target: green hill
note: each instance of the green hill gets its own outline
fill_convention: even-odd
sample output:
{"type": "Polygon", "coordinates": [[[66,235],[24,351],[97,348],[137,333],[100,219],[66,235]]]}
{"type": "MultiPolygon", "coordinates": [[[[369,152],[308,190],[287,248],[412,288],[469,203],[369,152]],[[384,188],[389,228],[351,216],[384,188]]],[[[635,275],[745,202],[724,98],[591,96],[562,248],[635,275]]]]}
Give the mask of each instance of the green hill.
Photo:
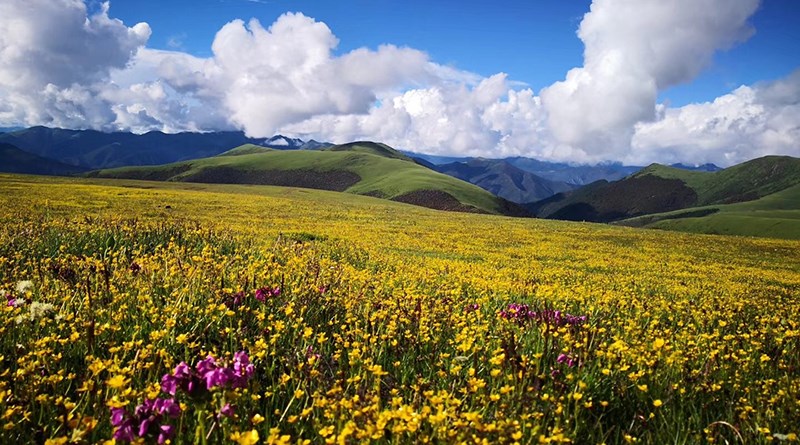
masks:
{"type": "Polygon", "coordinates": [[[372,154],[387,158],[404,160],[405,161],[414,162],[413,159],[385,144],[368,141],[359,141],[357,142],[347,143],[324,148],[321,150],[335,152],[342,151],[346,151],[372,154]]]}
{"type": "Polygon", "coordinates": [[[644,215],[669,212],[698,207],[753,201],[788,188],[800,183],[800,159],[784,156],[767,156],[714,172],[691,171],[654,164],[620,181],[610,182],[601,181],[571,192],[559,194],[542,201],[528,205],[528,209],[538,216],[555,219],[578,220],[608,222],[632,218],[644,215]]]}
{"type": "Polygon", "coordinates": [[[476,186],[421,166],[386,145],[367,142],[361,142],[331,147],[323,150],[261,150],[259,146],[243,145],[219,156],[156,166],[127,167],[90,172],[91,177],[210,183],[255,184],[300,187],[338,191],[384,198],[436,209],[501,214],[524,214],[524,210],[476,186]]]}
{"type": "Polygon", "coordinates": [[[767,237],[790,239],[800,239],[800,183],[778,192],[768,195],[756,200],[738,203],[707,206],[686,209],[637,217],[616,222],[615,224],[628,226],[680,231],[684,232],[767,237]]]}
{"type": "Polygon", "coordinates": [[[274,149],[253,144],[244,144],[222,153],[216,156],[235,156],[251,154],[263,153],[268,152],[274,149]]]}

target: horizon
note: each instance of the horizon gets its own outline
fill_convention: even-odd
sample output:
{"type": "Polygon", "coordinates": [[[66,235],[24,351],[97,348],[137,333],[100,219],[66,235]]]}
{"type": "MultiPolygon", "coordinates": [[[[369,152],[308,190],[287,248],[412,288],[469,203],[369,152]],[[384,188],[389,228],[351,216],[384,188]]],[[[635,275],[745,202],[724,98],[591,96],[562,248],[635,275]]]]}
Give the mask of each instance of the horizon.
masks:
{"type": "MultiPolygon", "coordinates": [[[[442,155],[407,150],[389,146],[389,148],[408,155],[415,155],[424,159],[433,158],[448,159],[448,162],[466,162],[472,160],[481,160],[500,161],[517,158],[531,159],[542,162],[548,162],[554,164],[564,164],[572,167],[614,165],[625,167],[646,168],[652,165],[658,165],[681,168],[683,167],[694,168],[706,166],[710,166],[723,169],[728,167],[722,167],[712,162],[700,163],[683,162],[663,163],[653,162],[640,165],[625,164],[615,160],[606,160],[595,162],[563,161],[550,161],[518,155],[499,157],[442,155]]],[[[234,133],[246,135],[242,130],[212,130],[200,132],[185,131],[173,133],[168,133],[158,130],[149,130],[144,133],[134,133],[122,130],[113,130],[109,131],[89,129],[75,129],[41,126],[34,126],[30,127],[18,127],[0,128],[0,133],[11,133],[38,128],[42,128],[50,130],[75,131],[75,132],[92,131],[107,134],[119,133],[141,135],[152,133],[158,133],[166,135],[228,133],[234,133]]],[[[364,143],[375,143],[384,144],[380,141],[366,140],[355,140],[336,144],[326,141],[318,141],[314,139],[300,139],[303,143],[314,142],[335,145],[342,145],[364,143]]],[[[795,157],[790,155],[769,154],[744,160],[731,166],[737,165],[765,157],[795,157]]],[[[262,139],[266,141],[277,138],[292,139],[298,139],[284,134],[276,134],[269,137],[251,139],[262,139]]],[[[284,150],[299,150],[302,148],[287,148],[284,150]]],[[[443,162],[428,161],[437,164],[443,164],[443,162]]],[[[302,150],[315,150],[303,148],[302,150]]]]}
{"type": "Polygon", "coordinates": [[[335,6],[311,2],[260,2],[236,0],[193,2],[192,14],[185,14],[186,2],[107,2],[72,0],[13,0],[0,8],[0,80],[0,128],[41,126],[130,132],[241,131],[256,139],[278,135],[342,143],[360,139],[382,142],[401,150],[440,156],[499,158],[522,156],[546,161],[576,163],[617,162],[628,165],[712,163],[724,167],[766,155],[800,156],[800,58],[800,32],[791,25],[800,12],[800,4],[786,0],[769,0],[641,2],[631,5],[615,0],[519,5],[509,1],[494,5],[463,4],[457,12],[445,5],[426,5],[426,14],[415,13],[421,6],[355,1],[335,6]],[[38,35],[37,28],[60,26],[54,35],[38,35]]]}

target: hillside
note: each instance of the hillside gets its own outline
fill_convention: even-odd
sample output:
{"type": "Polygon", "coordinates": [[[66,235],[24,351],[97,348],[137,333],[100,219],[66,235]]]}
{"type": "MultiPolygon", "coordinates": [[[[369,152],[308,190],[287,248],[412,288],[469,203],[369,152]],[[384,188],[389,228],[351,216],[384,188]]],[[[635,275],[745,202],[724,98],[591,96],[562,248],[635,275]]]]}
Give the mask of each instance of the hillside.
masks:
{"type": "Polygon", "coordinates": [[[18,148],[10,144],[0,143],[0,172],[11,173],[19,173],[49,175],[70,175],[86,171],[86,169],[66,164],[29,153],[18,148]]]}
{"type": "Polygon", "coordinates": [[[698,233],[750,236],[759,236],[788,239],[800,239],[800,183],[778,192],[773,193],[753,201],[691,208],[670,212],[652,214],[614,222],[618,225],[698,233]]]}
{"type": "Polygon", "coordinates": [[[751,201],[788,188],[800,182],[800,159],[783,156],[767,156],[714,172],[693,171],[654,164],[624,179],[614,182],[598,182],[574,191],[556,195],[546,200],[526,205],[528,209],[538,216],[555,219],[580,220],[599,222],[607,222],[631,218],[643,215],[668,212],[695,207],[751,201]]]}
{"type": "Polygon", "coordinates": [[[150,167],[126,167],[92,172],[90,176],[96,177],[209,183],[253,184],[289,186],[337,191],[378,197],[444,210],[522,215],[524,210],[473,185],[434,171],[417,164],[391,148],[382,144],[364,142],[331,147],[321,150],[262,150],[253,146],[243,146],[214,157],[150,167]]]}
{"type": "Polygon", "coordinates": [[[550,181],[518,168],[504,160],[493,160],[476,158],[463,162],[457,162],[430,166],[435,170],[474,184],[496,195],[516,203],[524,203],[544,199],[558,193],[576,189],[575,185],[557,181],[550,181]]]}

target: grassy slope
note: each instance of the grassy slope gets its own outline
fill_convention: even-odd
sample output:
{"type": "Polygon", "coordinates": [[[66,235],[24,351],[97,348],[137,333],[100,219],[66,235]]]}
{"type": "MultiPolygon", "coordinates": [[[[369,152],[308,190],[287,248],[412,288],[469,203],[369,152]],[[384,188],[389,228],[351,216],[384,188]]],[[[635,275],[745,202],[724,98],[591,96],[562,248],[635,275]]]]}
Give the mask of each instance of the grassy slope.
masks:
{"type": "MultiPolygon", "coordinates": [[[[241,154],[236,156],[220,156],[152,167],[129,167],[97,171],[99,177],[119,177],[136,178],[147,174],[162,173],[167,178],[152,178],[180,181],[204,169],[225,168],[243,171],[279,170],[284,171],[316,171],[320,172],[345,171],[354,173],[362,179],[345,191],[349,193],[378,195],[389,199],[396,198],[408,193],[424,190],[441,190],[451,195],[461,203],[489,213],[501,212],[500,200],[479,187],[433,171],[403,159],[374,154],[370,145],[356,145],[345,148],[336,147],[324,151],[302,150],[274,150],[262,153],[241,154]]],[[[253,146],[237,147],[234,152],[253,150],[253,146]]]]}
{"type": "Polygon", "coordinates": [[[800,184],[800,159],[784,156],[766,156],[716,172],[691,171],[654,164],[623,180],[610,183],[596,183],[570,193],[532,204],[529,209],[539,216],[551,218],[606,222],[623,220],[620,224],[641,227],[657,227],[696,232],[793,237],[796,230],[789,211],[773,218],[763,206],[776,205],[778,199],[761,201],[758,213],[753,206],[739,205],[721,210],[720,206],[737,203],[749,203],[800,184]]]}
{"type": "Polygon", "coordinates": [[[253,144],[246,144],[239,146],[218,155],[216,156],[237,156],[249,154],[265,153],[273,150],[274,149],[253,144]]]}
{"type": "Polygon", "coordinates": [[[752,201],[723,205],[712,205],[644,216],[617,222],[621,225],[700,233],[753,236],[763,236],[790,239],[800,239],[800,184],[752,201]]]}
{"type": "Polygon", "coordinates": [[[712,173],[679,169],[655,164],[637,173],[633,177],[640,177],[648,174],[669,179],[679,179],[696,192],[698,205],[720,204],[753,200],[777,192],[800,182],[800,159],[784,156],[765,156],[712,173]]]}
{"type": "Polygon", "coordinates": [[[382,143],[377,143],[369,141],[360,141],[340,145],[336,145],[322,149],[322,151],[345,151],[374,154],[383,157],[414,162],[413,159],[407,156],[387,145],[382,143]]]}

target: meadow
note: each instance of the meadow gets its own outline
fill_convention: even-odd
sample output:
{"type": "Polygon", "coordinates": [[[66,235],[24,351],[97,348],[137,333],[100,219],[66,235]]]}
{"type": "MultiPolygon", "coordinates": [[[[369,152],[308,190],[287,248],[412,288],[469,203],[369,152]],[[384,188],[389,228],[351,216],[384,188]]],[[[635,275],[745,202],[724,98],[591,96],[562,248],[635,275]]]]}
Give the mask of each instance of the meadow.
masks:
{"type": "Polygon", "coordinates": [[[800,241],[699,235],[590,224],[435,211],[368,197],[305,189],[0,175],[0,288],[6,299],[0,324],[0,442],[5,443],[436,443],[657,443],[662,444],[798,442],[800,422],[800,241]]]}

